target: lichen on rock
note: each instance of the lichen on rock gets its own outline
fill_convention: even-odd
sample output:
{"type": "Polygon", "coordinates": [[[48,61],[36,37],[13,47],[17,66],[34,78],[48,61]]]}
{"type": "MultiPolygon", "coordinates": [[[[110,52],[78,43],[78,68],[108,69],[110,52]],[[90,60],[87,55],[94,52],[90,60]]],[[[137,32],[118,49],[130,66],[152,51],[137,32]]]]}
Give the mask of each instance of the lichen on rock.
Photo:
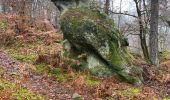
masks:
{"type": "Polygon", "coordinates": [[[126,54],[123,49],[125,49],[122,47],[128,44],[126,39],[120,35],[119,31],[117,30],[113,21],[105,14],[95,9],[91,9],[87,7],[80,7],[78,8],[74,8],[70,9],[67,11],[62,15],[60,20],[61,24],[61,29],[63,32],[64,38],[67,39],[71,47],[72,51],[76,51],[73,53],[77,54],[77,58],[79,59],[81,58],[78,58],[79,55],[84,53],[88,56],[84,59],[87,63],[88,64],[84,64],[91,70],[95,70],[94,72],[100,73],[102,76],[101,72],[108,72],[107,75],[111,72],[112,73],[114,72],[124,80],[130,83],[135,83],[140,81],[137,77],[129,76],[128,74],[128,70],[131,69],[127,67],[127,62],[125,58],[124,60],[124,55],[127,55],[126,54]]]}

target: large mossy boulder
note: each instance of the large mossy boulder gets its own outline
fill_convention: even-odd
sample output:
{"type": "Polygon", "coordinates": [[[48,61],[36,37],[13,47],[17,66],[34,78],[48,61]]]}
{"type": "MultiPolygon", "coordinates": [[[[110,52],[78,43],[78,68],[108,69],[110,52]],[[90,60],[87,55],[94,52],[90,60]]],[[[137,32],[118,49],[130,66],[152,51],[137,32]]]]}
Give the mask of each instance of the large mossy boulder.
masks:
{"type": "Polygon", "coordinates": [[[125,57],[126,53],[125,51],[126,51],[124,47],[128,45],[127,39],[123,38],[119,33],[119,32],[116,28],[114,23],[112,19],[111,19],[106,15],[95,9],[91,9],[86,7],[82,7],[78,8],[74,8],[70,9],[64,13],[61,17],[61,28],[63,32],[64,36],[64,37],[68,42],[70,44],[69,51],[71,52],[70,54],[74,55],[73,58],[78,59],[83,63],[83,68],[85,67],[91,70],[91,72],[100,75],[98,76],[109,75],[115,73],[123,80],[128,82],[131,83],[138,83],[140,82],[139,78],[129,75],[129,72],[130,68],[126,66],[128,66],[128,62],[125,57]],[[81,55],[86,55],[84,56],[81,55]]]}

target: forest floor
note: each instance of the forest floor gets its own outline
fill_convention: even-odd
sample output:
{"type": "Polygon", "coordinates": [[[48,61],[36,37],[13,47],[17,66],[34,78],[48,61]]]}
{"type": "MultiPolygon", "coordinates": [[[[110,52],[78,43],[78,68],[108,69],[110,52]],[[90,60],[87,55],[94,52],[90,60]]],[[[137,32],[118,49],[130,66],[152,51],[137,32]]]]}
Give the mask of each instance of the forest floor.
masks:
{"type": "MultiPolygon", "coordinates": [[[[0,46],[1,44],[0,53],[0,100],[65,100],[71,100],[76,97],[79,98],[83,98],[86,100],[100,100],[104,99],[109,100],[170,100],[170,52],[161,52],[161,68],[157,70],[153,68],[155,67],[148,64],[144,61],[140,55],[134,55],[133,63],[137,66],[143,67],[144,71],[143,75],[145,81],[143,85],[139,87],[126,83],[120,81],[114,76],[110,78],[100,78],[93,76],[86,72],[75,71],[71,66],[80,63],[71,59],[62,57],[63,50],[62,45],[63,38],[59,31],[55,29],[47,23],[42,21],[38,21],[34,24],[22,23],[23,19],[17,16],[0,15],[0,46]]],[[[26,22],[27,20],[23,21],[26,22]]]]}

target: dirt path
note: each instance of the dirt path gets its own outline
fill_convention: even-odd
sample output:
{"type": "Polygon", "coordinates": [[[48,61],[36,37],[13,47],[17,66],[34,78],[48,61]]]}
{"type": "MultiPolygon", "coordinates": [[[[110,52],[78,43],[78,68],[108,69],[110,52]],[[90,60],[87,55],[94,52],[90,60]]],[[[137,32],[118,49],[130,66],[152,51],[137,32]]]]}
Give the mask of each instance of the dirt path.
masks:
{"type": "Polygon", "coordinates": [[[31,72],[28,66],[15,60],[11,59],[11,57],[6,53],[2,50],[0,50],[0,67],[4,69],[5,71],[3,78],[11,82],[13,82],[19,84],[24,87],[25,87],[29,90],[42,95],[46,97],[46,99],[51,100],[71,100],[71,99],[72,93],[73,95],[72,89],[62,86],[61,85],[56,82],[58,81],[49,80],[46,76],[40,75],[36,75],[32,73],[31,72]]]}

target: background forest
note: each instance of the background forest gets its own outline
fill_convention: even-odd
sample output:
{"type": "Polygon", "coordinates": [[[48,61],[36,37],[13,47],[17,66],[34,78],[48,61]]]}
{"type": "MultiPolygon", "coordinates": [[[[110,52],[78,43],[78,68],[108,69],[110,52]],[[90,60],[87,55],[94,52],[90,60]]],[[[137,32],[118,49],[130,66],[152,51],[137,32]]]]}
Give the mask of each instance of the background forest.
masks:
{"type": "Polygon", "coordinates": [[[170,100],[170,39],[169,41],[170,33],[170,21],[169,17],[170,13],[170,0],[0,0],[0,100],[170,100]]]}

